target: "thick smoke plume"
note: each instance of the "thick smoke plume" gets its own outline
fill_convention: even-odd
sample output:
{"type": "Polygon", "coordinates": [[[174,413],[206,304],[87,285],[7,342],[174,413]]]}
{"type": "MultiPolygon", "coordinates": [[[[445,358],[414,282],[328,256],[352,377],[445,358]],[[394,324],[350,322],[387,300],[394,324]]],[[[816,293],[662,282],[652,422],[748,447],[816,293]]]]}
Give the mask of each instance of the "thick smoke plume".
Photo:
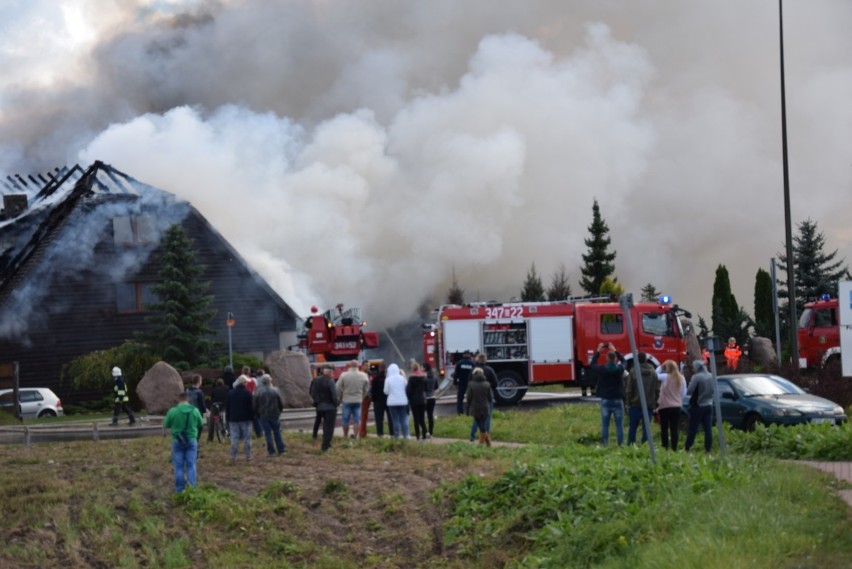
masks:
{"type": "MultiPolygon", "coordinates": [[[[183,197],[200,210],[298,312],[343,302],[362,306],[371,322],[390,326],[443,299],[454,274],[470,301],[516,296],[532,261],[547,282],[561,263],[570,271],[575,293],[594,198],[610,227],[619,281],[636,294],[649,281],[687,307],[708,317],[716,265],[727,265],[738,302],[751,312],[755,271],[784,248],[777,3],[706,0],[676,5],[658,0],[638,3],[470,1],[335,3],[316,1],[77,1],[58,4],[45,0],[27,3],[1,22],[0,60],[9,72],[0,77],[0,173],[31,172],[68,162],[103,160],[139,179],[183,197]]],[[[840,0],[818,0],[784,6],[793,219],[817,221],[831,248],[852,259],[852,234],[846,215],[852,205],[852,151],[845,137],[852,129],[851,4],[840,0]]]]}

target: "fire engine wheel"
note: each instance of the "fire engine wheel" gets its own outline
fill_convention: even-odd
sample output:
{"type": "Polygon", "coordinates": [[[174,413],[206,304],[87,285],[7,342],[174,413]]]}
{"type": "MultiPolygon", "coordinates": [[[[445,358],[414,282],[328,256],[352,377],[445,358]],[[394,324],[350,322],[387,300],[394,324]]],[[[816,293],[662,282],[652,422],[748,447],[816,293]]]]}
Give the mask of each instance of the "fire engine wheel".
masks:
{"type": "Polygon", "coordinates": [[[510,370],[506,370],[498,373],[498,377],[496,395],[496,403],[499,405],[508,405],[515,404],[521,400],[526,393],[527,389],[523,383],[519,374],[510,370]]]}

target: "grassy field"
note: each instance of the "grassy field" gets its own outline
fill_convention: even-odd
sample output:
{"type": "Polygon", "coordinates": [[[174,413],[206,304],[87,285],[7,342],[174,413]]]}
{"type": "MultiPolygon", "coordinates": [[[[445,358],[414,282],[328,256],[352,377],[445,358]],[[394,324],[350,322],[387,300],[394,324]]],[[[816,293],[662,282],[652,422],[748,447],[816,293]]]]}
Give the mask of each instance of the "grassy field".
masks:
{"type": "MultiPolygon", "coordinates": [[[[600,448],[597,405],[573,405],[532,412],[498,411],[493,420],[493,439],[527,443],[523,448],[485,448],[465,442],[444,445],[384,440],[337,441],[334,449],[324,455],[309,437],[287,433],[288,453],[284,459],[266,459],[263,448],[256,448],[254,461],[229,465],[226,445],[202,444],[198,489],[174,496],[167,439],[152,437],[125,441],[77,442],[4,447],[0,461],[0,488],[4,512],[0,525],[4,546],[0,551],[0,567],[312,567],[327,568],[402,567],[474,568],[511,567],[648,567],[725,568],[748,567],[815,568],[852,566],[852,524],[848,507],[834,494],[839,483],[818,471],[765,456],[759,449],[728,454],[657,452],[657,465],[651,465],[646,448],[600,448]]],[[[436,435],[468,439],[470,419],[455,417],[439,420],[436,435]]]]}

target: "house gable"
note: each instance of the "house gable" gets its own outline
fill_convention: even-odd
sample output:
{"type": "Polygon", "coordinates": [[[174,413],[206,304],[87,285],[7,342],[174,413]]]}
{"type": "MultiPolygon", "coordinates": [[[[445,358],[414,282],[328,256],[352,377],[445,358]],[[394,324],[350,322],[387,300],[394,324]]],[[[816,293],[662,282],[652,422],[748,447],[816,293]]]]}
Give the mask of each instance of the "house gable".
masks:
{"type": "Polygon", "coordinates": [[[205,268],[201,280],[209,281],[213,307],[218,313],[211,323],[216,332],[221,354],[227,353],[226,314],[232,312],[239,322],[232,330],[233,351],[265,354],[282,348],[295,335],[297,315],[243,259],[194,207],[170,194],[146,185],[98,161],[82,174],[45,187],[35,198],[29,211],[0,223],[0,255],[7,261],[0,276],[0,352],[4,361],[19,361],[22,385],[48,386],[64,397],[73,396],[61,381],[62,367],[79,355],[119,345],[147,326],[141,297],[159,280],[159,241],[165,229],[179,222],[194,243],[199,263],[205,268]],[[29,233],[29,239],[11,238],[29,233]]]}

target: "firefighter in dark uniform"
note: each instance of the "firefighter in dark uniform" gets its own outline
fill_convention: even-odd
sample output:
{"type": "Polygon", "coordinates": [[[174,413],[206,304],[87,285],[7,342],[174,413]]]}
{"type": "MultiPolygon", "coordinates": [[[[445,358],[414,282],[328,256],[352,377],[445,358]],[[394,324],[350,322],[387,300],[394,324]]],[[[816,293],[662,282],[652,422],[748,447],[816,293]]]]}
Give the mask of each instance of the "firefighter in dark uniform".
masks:
{"type": "Polygon", "coordinates": [[[111,426],[116,426],[118,423],[119,416],[122,411],[126,412],[130,425],[134,425],[136,421],[132,411],[128,405],[129,399],[125,382],[122,377],[122,373],[120,367],[113,367],[112,372],[114,380],[114,392],[115,396],[114,401],[114,411],[111,426]]]}
{"type": "Polygon", "coordinates": [[[464,402],[469,380],[474,367],[470,351],[465,351],[462,357],[456,364],[455,369],[452,375],[454,385],[457,386],[457,414],[461,415],[465,413],[464,402]]]}

